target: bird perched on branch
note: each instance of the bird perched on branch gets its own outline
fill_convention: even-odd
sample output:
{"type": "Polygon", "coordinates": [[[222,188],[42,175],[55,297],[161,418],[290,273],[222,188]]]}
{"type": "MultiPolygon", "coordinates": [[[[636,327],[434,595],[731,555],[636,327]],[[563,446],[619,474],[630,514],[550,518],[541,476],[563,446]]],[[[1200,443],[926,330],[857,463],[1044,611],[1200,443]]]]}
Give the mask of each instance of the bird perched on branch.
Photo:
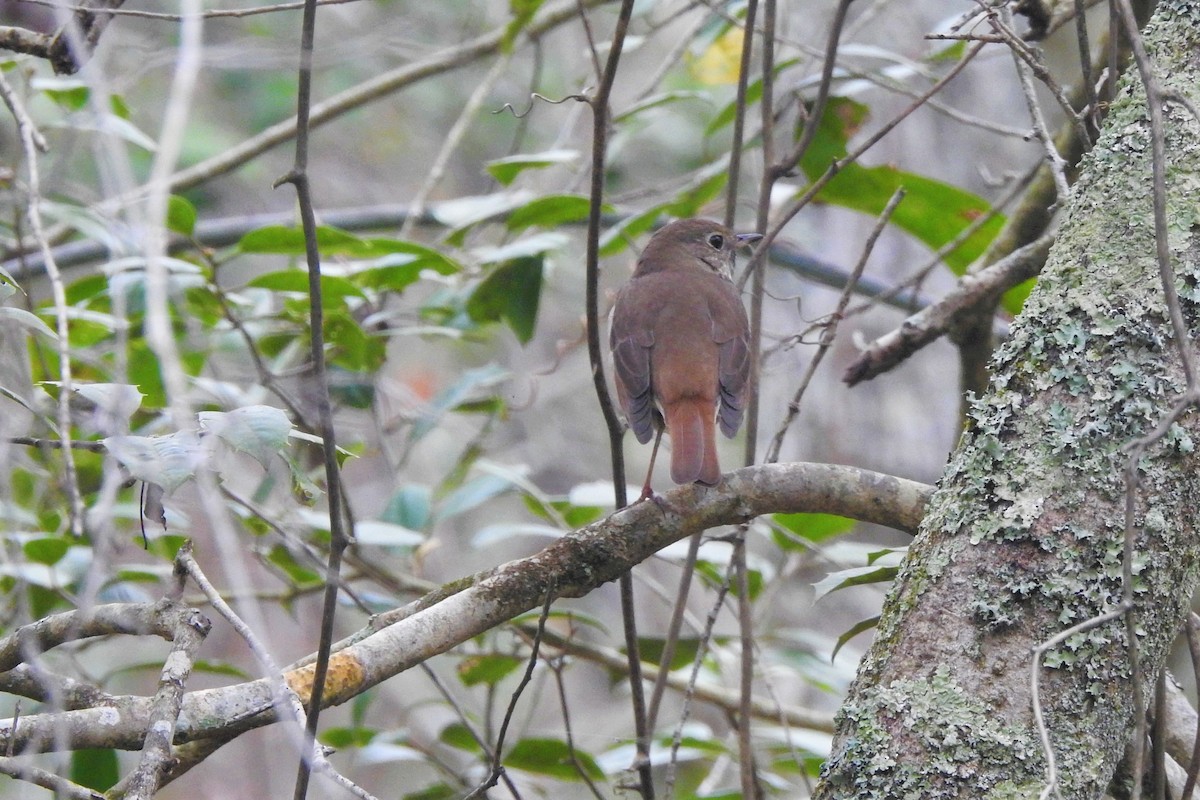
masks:
{"type": "Polygon", "coordinates": [[[677,484],[696,482],[712,487],[721,479],[715,440],[716,424],[727,437],[734,436],[741,423],[750,374],[748,319],[732,277],[736,248],[761,239],[758,233],[736,234],[719,223],[705,218],[674,221],[655,233],[642,252],[630,281],[618,292],[613,309],[610,336],[618,398],[625,417],[640,444],[657,435],[641,499],[651,496],[651,473],[664,426],[671,440],[671,478],[677,484]]]}

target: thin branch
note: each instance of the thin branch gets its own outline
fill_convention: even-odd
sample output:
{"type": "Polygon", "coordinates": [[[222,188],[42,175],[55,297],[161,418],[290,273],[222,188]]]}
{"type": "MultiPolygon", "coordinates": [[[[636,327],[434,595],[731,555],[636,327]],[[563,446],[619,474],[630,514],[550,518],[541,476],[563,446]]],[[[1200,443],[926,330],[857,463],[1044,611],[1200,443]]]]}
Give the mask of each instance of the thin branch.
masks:
{"type": "Polygon", "coordinates": [[[740,785],[742,798],[762,798],[762,793],[752,738],[750,708],[753,691],[755,656],[753,619],[749,585],[750,575],[746,560],[746,540],[749,524],[745,523],[737,529],[731,563],[736,584],[737,616],[740,646],[739,651],[739,702],[737,718],[737,729],[740,785]]]}
{"type": "Polygon", "coordinates": [[[772,243],[786,225],[847,165],[855,162],[904,120],[940,91],[962,71],[981,52],[983,45],[977,44],[966,52],[956,65],[911,104],[890,120],[857,148],[832,164],[815,180],[785,209],[779,214],[774,224],[763,231],[764,237],[757,247],[754,255],[737,281],[742,287],[763,261],[772,243]]]}
{"type": "Polygon", "coordinates": [[[63,278],[54,259],[44,230],[41,212],[42,201],[38,160],[39,149],[45,149],[45,141],[37,131],[5,76],[0,71],[0,95],[15,117],[26,163],[28,192],[26,215],[32,234],[40,249],[51,291],[55,310],[56,349],[60,382],[57,406],[57,420],[58,434],[62,443],[63,483],[67,498],[68,526],[72,535],[79,538],[83,537],[85,509],[74,456],[70,445],[72,422],[70,403],[73,387],[72,356],[66,294],[63,278]]]}
{"type": "MultiPolygon", "coordinates": [[[[1016,47],[1012,47],[1012,54],[1035,134],[1045,152],[1046,162],[1051,170],[1057,190],[1059,203],[1064,203],[1071,191],[1066,178],[1066,163],[1057,149],[1045,121],[1033,82],[1030,65],[1016,47]]],[[[1000,20],[996,25],[997,29],[1011,28],[1011,9],[1006,5],[1000,8],[1000,20]]]]}
{"type": "MultiPolygon", "coordinates": [[[[590,103],[593,118],[588,227],[586,241],[585,300],[588,352],[593,378],[593,385],[608,433],[615,507],[622,508],[627,504],[625,473],[622,445],[624,430],[608,391],[601,347],[599,305],[599,248],[601,213],[604,196],[605,161],[610,120],[610,99],[633,8],[633,0],[622,0],[603,73],[590,103]]],[[[619,583],[623,625],[630,670],[630,684],[637,753],[636,763],[643,800],[653,800],[654,790],[649,755],[649,739],[641,673],[632,578],[627,572],[619,575],[619,583]]]]}
{"type": "Polygon", "coordinates": [[[211,622],[195,609],[191,609],[189,614],[179,617],[173,633],[173,645],[161,671],[158,690],[151,702],[150,719],[140,761],[126,785],[124,797],[130,800],[150,800],[156,793],[172,761],[172,742],[182,703],[184,689],[200,649],[211,627],[211,622]]]}
{"type": "Polygon", "coordinates": [[[316,736],[328,672],[341,575],[342,557],[350,541],[345,525],[344,498],[339,469],[331,399],[325,359],[323,292],[321,282],[321,257],[317,239],[317,224],[307,169],[310,125],[313,47],[315,38],[316,0],[307,0],[303,13],[298,76],[295,155],[292,169],[276,182],[275,187],[291,182],[296,192],[304,237],[308,283],[310,358],[322,444],[326,490],[326,502],[330,524],[330,537],[317,656],[305,715],[304,740],[299,759],[294,796],[295,800],[306,798],[313,763],[309,760],[318,756],[316,736]]]}
{"type": "Polygon", "coordinates": [[[862,253],[827,322],[823,327],[817,350],[811,359],[773,439],[766,455],[766,462],[777,462],[787,432],[799,413],[802,399],[818,367],[831,348],[855,287],[864,270],[876,243],[897,207],[905,195],[905,190],[900,188],[895,191],[878,218],[863,247],[862,253]]]}
{"type": "Polygon", "coordinates": [[[487,789],[494,787],[504,771],[501,761],[505,739],[520,696],[528,685],[538,661],[542,637],[552,604],[555,598],[552,585],[547,591],[545,600],[538,621],[538,625],[525,670],[520,681],[512,694],[497,736],[496,744],[493,751],[491,769],[488,777],[466,796],[465,800],[472,800],[486,794],[487,789]]]}
{"type": "Polygon", "coordinates": [[[54,792],[56,800],[105,800],[105,795],[82,786],[53,773],[35,766],[24,763],[12,757],[2,756],[0,760],[0,774],[5,774],[17,780],[22,780],[54,792]]]}
{"type": "Polygon", "coordinates": [[[851,0],[839,0],[831,25],[818,90],[801,135],[796,145],[789,154],[773,167],[774,177],[779,177],[799,162],[815,137],[828,97],[841,36],[851,0]]]}
{"type": "Polygon", "coordinates": [[[422,216],[429,196],[443,178],[447,164],[458,148],[484,101],[497,82],[504,74],[511,60],[511,52],[502,52],[483,79],[478,82],[454,123],[445,136],[443,143],[430,168],[425,180],[413,195],[410,206],[411,210],[400,232],[401,239],[410,237],[416,220],[422,216]]]}
{"type": "MultiPolygon", "coordinates": [[[[287,681],[263,642],[224,600],[196,562],[189,542],[182,547],[177,556],[179,566],[205,595],[211,605],[231,626],[244,641],[266,676],[264,680],[269,694],[268,706],[261,709],[251,707],[250,716],[227,721],[244,723],[270,709],[281,716],[295,720],[302,730],[298,731],[290,726],[285,729],[295,733],[297,739],[303,740],[306,727],[304,706],[298,692],[306,688],[310,698],[315,687],[311,685],[312,674],[306,671],[289,673],[287,681]]],[[[311,767],[361,800],[377,799],[338,773],[328,761],[320,748],[314,745],[305,758],[311,767]]],[[[188,717],[185,703],[183,717],[188,717]]],[[[246,712],[244,705],[239,711],[246,712]]]]}
{"type": "MultiPolygon", "coordinates": [[[[344,703],[367,689],[544,603],[546,590],[553,585],[560,597],[579,597],[625,573],[672,542],[719,525],[736,524],[767,513],[819,512],[836,514],[915,532],[933,487],[865,470],[826,464],[788,463],[745,468],[726,474],[718,487],[679,486],[663,495],[672,512],[665,515],[656,503],[631,506],[558,540],[539,553],[454,583],[415,603],[401,619],[381,629],[373,629],[338,652],[334,660],[340,669],[325,696],[326,705],[344,703]]],[[[15,731],[11,720],[0,721],[0,752],[13,740],[16,747],[40,750],[64,746],[140,749],[148,716],[148,698],[126,698],[120,705],[23,717],[15,731]]],[[[277,690],[277,672],[274,677],[187,694],[176,735],[176,743],[236,734],[288,716],[277,690]]],[[[230,608],[207,580],[203,591],[221,615],[232,616],[230,608]]],[[[311,668],[289,671],[287,679],[302,688],[311,682],[311,668]]],[[[247,630],[239,619],[236,630],[247,630]]]]}
{"type": "MultiPolygon", "coordinates": [[[[1058,83],[1043,61],[1039,51],[1032,47],[1012,29],[1012,12],[1010,6],[1005,6],[998,11],[988,9],[989,23],[998,31],[1014,57],[1019,60],[1017,66],[1028,103],[1038,104],[1038,109],[1035,119],[1035,134],[1037,121],[1036,117],[1041,115],[1040,104],[1032,90],[1032,82],[1026,87],[1024,81],[1028,78],[1035,77],[1046,87],[1057,102],[1068,121],[1075,129],[1081,141],[1090,144],[1092,139],[1082,115],[1076,111],[1062,86],[1058,83]]],[[[1041,125],[1048,131],[1043,119],[1041,125]]]]}
{"type": "Polygon", "coordinates": [[[989,302],[1004,291],[1039,273],[1054,240],[1054,235],[1046,235],[1036,241],[1019,249],[986,269],[964,276],[953,290],[930,306],[906,319],[900,327],[874,341],[845,370],[843,381],[852,386],[889,370],[917,351],[948,332],[960,317],[983,303],[989,302]]]}
{"type": "MultiPolygon", "coordinates": [[[[1193,733],[1192,750],[1187,769],[1187,777],[1180,796],[1180,800],[1191,800],[1200,770],[1200,714],[1195,714],[1195,727],[1193,733]]],[[[1188,617],[1185,627],[1192,668],[1194,686],[1200,686],[1200,619],[1194,611],[1188,617]]]]}
{"type": "MultiPolygon", "coordinates": [[[[308,123],[311,130],[340,117],[349,111],[389,95],[407,86],[471,62],[482,56],[497,52],[505,40],[508,26],[504,25],[488,33],[446,49],[428,58],[413,62],[383,73],[374,78],[313,105],[308,123]]],[[[170,188],[174,193],[191,188],[232,170],[272,148],[293,138],[297,130],[296,118],[290,118],[279,122],[224,152],[177,173],[171,179],[170,188]]],[[[577,12],[576,0],[563,0],[545,8],[524,30],[528,37],[535,38],[573,18],[577,12]]],[[[579,0],[587,8],[609,0],[579,0]]]]}
{"type": "MultiPolygon", "coordinates": [[[[717,591],[717,595],[709,610],[694,658],[684,694],[683,706],[680,717],[674,729],[666,779],[667,797],[671,797],[674,782],[678,751],[681,746],[684,726],[690,715],[693,698],[698,696],[698,680],[717,619],[726,599],[730,585],[730,575],[728,569],[725,577],[717,591]]],[[[738,707],[744,712],[744,701],[739,692],[738,707]]],[[[732,706],[727,706],[728,710],[732,711],[732,706]]],[[[664,670],[670,666],[664,665],[664,670]]]]}
{"type": "Polygon", "coordinates": [[[724,220],[726,227],[733,228],[735,224],[747,107],[746,101],[754,39],[758,0],[749,0],[746,4],[736,94],[731,146],[730,144],[724,220]]]}
{"type": "Polygon", "coordinates": [[[1137,634],[1133,563],[1136,536],[1139,530],[1136,521],[1137,493],[1140,486],[1139,461],[1148,448],[1165,436],[1175,421],[1200,401],[1200,387],[1197,383],[1195,350],[1176,290],[1168,234],[1166,204],[1166,161],[1162,90],[1157,75],[1157,67],[1147,52],[1129,0],[1116,0],[1111,4],[1130,45],[1145,92],[1151,142],[1152,194],[1157,266],[1186,388],[1172,410],[1163,418],[1152,432],[1127,446],[1129,457],[1125,470],[1125,536],[1123,558],[1123,598],[1130,611],[1126,619],[1126,635],[1130,664],[1134,714],[1137,721],[1133,744],[1133,798],[1139,798],[1142,789],[1145,728],[1145,711],[1137,634]]]}
{"type": "MultiPolygon", "coordinates": [[[[290,2],[239,9],[212,9],[202,12],[201,16],[206,19],[231,18],[240,18],[271,13],[300,10],[305,6],[305,2],[290,2]]],[[[184,15],[162,12],[145,11],[138,9],[129,9],[111,8],[104,12],[112,16],[123,16],[176,22],[184,19],[184,15]]],[[[95,10],[87,6],[77,5],[63,5],[53,0],[17,0],[22,3],[49,7],[72,12],[86,12],[95,10]]],[[[338,5],[357,2],[361,0],[316,0],[318,5],[338,5]]]]}
{"type": "Polygon", "coordinates": [[[1047,763],[1047,771],[1046,784],[1040,796],[1040,800],[1047,800],[1052,794],[1062,800],[1058,785],[1058,769],[1048,727],[1045,722],[1040,696],[1040,676],[1042,659],[1046,652],[1061,644],[1074,635],[1088,631],[1126,615],[1129,608],[1123,602],[1120,607],[1101,615],[1090,618],[1066,629],[1033,648],[1030,682],[1034,720],[1042,745],[1043,754],[1047,763]]]}
{"type": "Polygon", "coordinates": [[[553,674],[563,721],[564,737],[568,748],[569,756],[578,776],[585,784],[596,800],[605,800],[578,756],[573,734],[569,708],[568,695],[563,674],[566,663],[561,656],[546,660],[553,674]]]}

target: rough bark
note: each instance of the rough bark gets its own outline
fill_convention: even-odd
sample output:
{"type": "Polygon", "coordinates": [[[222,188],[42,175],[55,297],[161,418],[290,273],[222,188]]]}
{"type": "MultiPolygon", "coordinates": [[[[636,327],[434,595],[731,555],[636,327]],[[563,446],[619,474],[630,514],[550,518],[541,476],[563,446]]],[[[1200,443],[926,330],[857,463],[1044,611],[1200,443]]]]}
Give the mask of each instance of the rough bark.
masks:
{"type": "MultiPolygon", "coordinates": [[[[1037,798],[1046,783],[1046,763],[1033,718],[1030,683],[1033,648],[1064,629],[1119,606],[1122,596],[1125,445],[1155,427],[1184,386],[1157,272],[1151,202],[1150,130],[1143,91],[1131,69],[1099,143],[1086,162],[1039,285],[995,359],[989,392],[974,404],[971,426],[954,454],[885,607],[878,633],[839,716],[832,750],[816,798],[1037,798]]],[[[1142,486],[1137,499],[1136,615],[1143,684],[1152,681],[1184,619],[1197,579],[1196,499],[1200,494],[1195,447],[1200,429],[1195,413],[1187,415],[1141,461],[1142,486]]],[[[1071,637],[1044,659],[1041,695],[1065,798],[1094,798],[1103,793],[1129,740],[1134,721],[1133,688],[1124,621],[1120,619],[1071,637]]],[[[1174,102],[1166,108],[1169,240],[1185,317],[1192,332],[1200,318],[1200,228],[1197,221],[1200,180],[1200,126],[1174,102]]],[[[1144,35],[1164,88],[1200,101],[1200,2],[1163,1],[1144,35]]]]}

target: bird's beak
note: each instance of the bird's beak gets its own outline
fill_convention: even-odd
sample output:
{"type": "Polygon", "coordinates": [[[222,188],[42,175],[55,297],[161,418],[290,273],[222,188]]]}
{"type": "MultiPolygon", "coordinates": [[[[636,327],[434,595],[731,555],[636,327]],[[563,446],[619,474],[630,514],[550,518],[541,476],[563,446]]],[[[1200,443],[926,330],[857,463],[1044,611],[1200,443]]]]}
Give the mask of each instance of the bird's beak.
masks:
{"type": "Polygon", "coordinates": [[[763,238],[762,234],[756,233],[743,233],[739,234],[735,234],[738,246],[745,246],[761,240],[763,238]]]}

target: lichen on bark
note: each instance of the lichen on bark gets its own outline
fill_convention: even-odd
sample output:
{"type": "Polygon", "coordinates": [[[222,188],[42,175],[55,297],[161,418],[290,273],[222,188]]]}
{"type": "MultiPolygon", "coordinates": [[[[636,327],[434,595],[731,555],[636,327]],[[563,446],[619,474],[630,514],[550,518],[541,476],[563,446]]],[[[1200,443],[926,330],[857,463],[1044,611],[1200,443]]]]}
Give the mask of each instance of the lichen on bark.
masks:
{"type": "MultiPolygon", "coordinates": [[[[1045,784],[1045,761],[1033,719],[1029,679],[1033,647],[1071,626],[1115,608],[1122,599],[1126,444],[1149,431],[1169,409],[1184,385],[1155,263],[1150,134],[1144,92],[1131,69],[1070,199],[1046,268],[1008,340],[994,356],[989,391],[974,403],[970,426],[953,456],[885,606],[877,635],[841,712],[834,747],[816,794],[817,798],[1036,798],[1045,784]]],[[[1143,682],[1154,677],[1188,608],[1200,563],[1194,510],[1200,486],[1196,450],[1200,424],[1191,413],[1142,458],[1134,570],[1143,682]]],[[[1059,768],[1063,798],[1093,798],[1104,791],[1128,742],[1135,712],[1124,622],[1118,620],[1075,635],[1044,658],[1041,697],[1059,768]]],[[[1177,286],[1190,331],[1200,326],[1200,127],[1182,105],[1166,107],[1168,228],[1177,286]]],[[[1164,88],[1200,100],[1200,2],[1162,2],[1144,35],[1164,88]]]]}

